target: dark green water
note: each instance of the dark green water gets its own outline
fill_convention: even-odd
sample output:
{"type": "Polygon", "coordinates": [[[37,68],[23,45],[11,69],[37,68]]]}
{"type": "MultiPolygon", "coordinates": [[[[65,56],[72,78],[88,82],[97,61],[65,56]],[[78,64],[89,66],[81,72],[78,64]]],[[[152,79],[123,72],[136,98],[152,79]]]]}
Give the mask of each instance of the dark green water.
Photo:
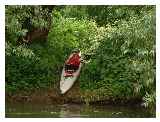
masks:
{"type": "Polygon", "coordinates": [[[91,106],[75,104],[54,105],[41,105],[23,104],[7,104],[6,107],[6,117],[36,117],[40,118],[47,117],[58,118],[70,117],[83,118],[81,117],[88,118],[90,117],[95,118],[93,117],[102,118],[131,118],[142,118],[155,117],[155,114],[152,114],[148,112],[149,111],[141,107],[122,106],[104,105],[91,105],[91,106]]]}

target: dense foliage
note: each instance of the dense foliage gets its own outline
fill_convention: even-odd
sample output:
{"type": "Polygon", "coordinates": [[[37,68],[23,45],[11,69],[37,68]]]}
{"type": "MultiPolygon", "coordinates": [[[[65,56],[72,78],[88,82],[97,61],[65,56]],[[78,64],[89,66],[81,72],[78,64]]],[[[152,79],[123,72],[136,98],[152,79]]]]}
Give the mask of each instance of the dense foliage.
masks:
{"type": "Polygon", "coordinates": [[[59,81],[60,74],[65,60],[74,48],[78,48],[82,51],[83,57],[87,62],[83,67],[80,77],[80,87],[82,91],[82,97],[87,102],[95,100],[119,99],[123,101],[134,98],[139,98],[143,100],[145,106],[153,108],[155,105],[155,87],[156,83],[155,78],[155,13],[155,6],[63,6],[55,7],[50,14],[49,11],[46,7],[38,6],[6,6],[6,91],[13,93],[20,90],[27,90],[39,88],[47,88],[53,85],[59,81]],[[29,44],[23,43],[17,46],[16,42],[19,37],[25,35],[31,28],[29,27],[50,28],[47,41],[40,41],[38,40],[29,44]],[[30,26],[23,21],[30,17],[30,26]],[[46,16],[47,15],[52,18],[47,21],[46,16]]]}
{"type": "Polygon", "coordinates": [[[154,60],[155,54],[155,14],[152,9],[147,11],[141,11],[141,15],[137,16],[137,15],[130,17],[130,19],[126,21],[120,21],[116,22],[117,26],[106,25],[106,30],[107,35],[101,40],[101,43],[94,56],[94,58],[90,63],[86,65],[82,73],[81,82],[81,87],[85,89],[92,89],[94,92],[96,89],[98,94],[99,89],[102,93],[106,91],[106,94],[103,94],[103,97],[107,96],[119,98],[138,97],[148,96],[147,94],[152,95],[149,97],[154,97],[154,101],[155,99],[155,84],[155,64],[154,60]]]}

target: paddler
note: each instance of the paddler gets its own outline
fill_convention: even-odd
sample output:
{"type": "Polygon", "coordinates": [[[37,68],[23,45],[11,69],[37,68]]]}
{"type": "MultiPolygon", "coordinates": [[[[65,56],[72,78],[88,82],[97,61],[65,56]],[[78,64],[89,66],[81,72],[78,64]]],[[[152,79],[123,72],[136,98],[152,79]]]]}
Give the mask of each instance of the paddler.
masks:
{"type": "Polygon", "coordinates": [[[65,64],[65,68],[66,72],[68,70],[74,70],[74,71],[78,70],[81,60],[81,53],[79,49],[76,49],[72,51],[72,53],[66,61],[65,64]]]}

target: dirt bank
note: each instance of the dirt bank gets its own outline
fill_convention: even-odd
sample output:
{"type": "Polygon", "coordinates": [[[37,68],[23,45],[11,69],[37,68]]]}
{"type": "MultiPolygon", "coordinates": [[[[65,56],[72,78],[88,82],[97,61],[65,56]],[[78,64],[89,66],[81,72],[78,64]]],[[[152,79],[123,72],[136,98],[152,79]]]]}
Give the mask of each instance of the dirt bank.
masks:
{"type": "Polygon", "coordinates": [[[21,102],[21,103],[25,102],[26,104],[26,102],[31,103],[38,103],[55,104],[61,104],[71,102],[75,103],[79,103],[82,102],[81,99],[80,95],[79,82],[76,82],[72,88],[64,95],[59,94],[58,84],[55,88],[49,88],[44,90],[40,89],[36,89],[35,91],[27,92],[18,92],[14,94],[8,94],[6,91],[6,102],[10,102],[12,103],[17,102],[21,102]]]}
{"type": "Polygon", "coordinates": [[[127,105],[140,104],[142,103],[142,99],[140,98],[130,98],[128,99],[124,98],[122,99],[118,98],[110,99],[112,98],[107,98],[103,97],[102,99],[96,99],[94,92],[90,91],[91,92],[85,92],[81,91],[80,93],[80,88],[79,81],[77,81],[71,89],[64,95],[59,94],[59,87],[57,84],[56,87],[52,87],[44,90],[40,89],[36,89],[35,91],[22,92],[18,92],[14,94],[8,94],[6,91],[6,98],[5,96],[6,102],[7,103],[25,103],[42,104],[56,104],[73,103],[81,103],[98,104],[113,104],[118,105],[123,104],[127,105]]]}

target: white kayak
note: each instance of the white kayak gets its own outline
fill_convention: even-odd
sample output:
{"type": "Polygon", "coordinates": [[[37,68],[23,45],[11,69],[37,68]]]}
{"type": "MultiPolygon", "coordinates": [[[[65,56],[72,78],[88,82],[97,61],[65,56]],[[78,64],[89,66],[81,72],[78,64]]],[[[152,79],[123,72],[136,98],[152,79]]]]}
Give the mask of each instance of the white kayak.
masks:
{"type": "Polygon", "coordinates": [[[82,63],[80,63],[78,70],[75,71],[72,75],[73,76],[69,76],[65,77],[64,75],[65,73],[65,69],[63,66],[62,74],[61,74],[60,89],[61,94],[65,94],[73,85],[74,83],[77,79],[80,73],[81,67],[82,67],[82,63]]]}

